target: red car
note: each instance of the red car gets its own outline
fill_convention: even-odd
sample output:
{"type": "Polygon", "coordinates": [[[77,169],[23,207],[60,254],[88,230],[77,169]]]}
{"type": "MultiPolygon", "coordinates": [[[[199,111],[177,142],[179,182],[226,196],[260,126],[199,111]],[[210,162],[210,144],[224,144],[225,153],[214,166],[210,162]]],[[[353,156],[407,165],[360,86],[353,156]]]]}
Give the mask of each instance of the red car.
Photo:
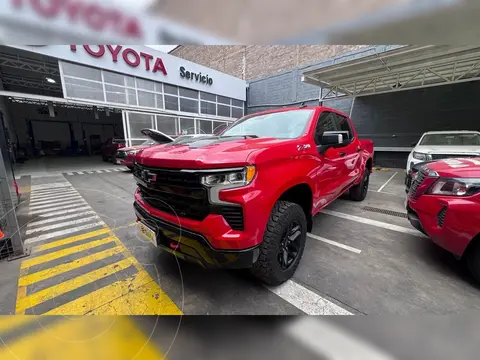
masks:
{"type": "Polygon", "coordinates": [[[151,129],[144,129],[140,132],[146,136],[150,138],[141,144],[136,146],[128,147],[124,147],[118,150],[117,151],[114,157],[114,163],[119,165],[123,165],[133,171],[134,161],[137,153],[142,150],[151,146],[156,145],[172,142],[174,139],[167,135],[161,132],[151,129]]]}
{"type": "Polygon", "coordinates": [[[118,149],[121,148],[125,147],[126,143],[124,139],[122,138],[110,138],[106,140],[106,142],[102,145],[101,150],[102,160],[107,162],[107,161],[111,160],[113,161],[115,155],[118,149]]]}
{"type": "Polygon", "coordinates": [[[353,200],[362,201],[366,196],[373,163],[373,141],[359,139],[348,116],[336,110],[324,107],[303,107],[283,109],[248,115],[238,120],[217,136],[203,136],[196,138],[180,138],[168,144],[150,147],[137,154],[134,175],[138,184],[134,205],[141,234],[158,246],[180,258],[208,267],[233,268],[250,268],[253,274],[266,283],[273,285],[282,283],[293,275],[303,254],[307,233],[312,228],[313,216],[347,191],[353,200]]]}
{"type": "Polygon", "coordinates": [[[433,242],[453,254],[458,258],[466,258],[469,269],[476,279],[480,282],[480,158],[461,158],[457,159],[447,159],[427,164],[415,174],[408,195],[408,203],[407,207],[408,219],[413,226],[431,238],[433,242]]]}

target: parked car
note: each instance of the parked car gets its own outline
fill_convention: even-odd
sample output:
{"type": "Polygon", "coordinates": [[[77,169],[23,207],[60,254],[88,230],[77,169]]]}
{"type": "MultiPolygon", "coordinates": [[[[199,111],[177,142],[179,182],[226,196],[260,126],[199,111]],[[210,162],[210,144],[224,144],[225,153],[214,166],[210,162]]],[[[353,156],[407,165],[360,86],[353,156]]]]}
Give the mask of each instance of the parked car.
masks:
{"type": "Polygon", "coordinates": [[[276,285],[288,280],[294,273],[303,254],[307,233],[312,228],[313,216],[347,191],[353,200],[362,201],[366,196],[373,163],[373,141],[359,139],[348,116],[336,110],[324,107],[301,107],[268,111],[246,116],[236,121],[218,136],[204,136],[178,139],[168,144],[147,148],[137,154],[134,175],[138,185],[134,205],[140,233],[154,244],[182,259],[207,267],[232,268],[249,268],[254,275],[267,284],[276,285]]]}
{"type": "Polygon", "coordinates": [[[136,146],[126,147],[117,150],[116,154],[114,158],[114,163],[119,165],[123,165],[132,170],[134,165],[135,155],[140,151],[151,146],[172,142],[175,139],[159,131],[152,129],[144,129],[140,132],[149,138],[141,144],[136,146]]]}
{"type": "Polygon", "coordinates": [[[408,179],[410,171],[414,165],[425,162],[438,160],[447,158],[464,157],[473,157],[480,156],[480,132],[476,131],[431,131],[423,134],[418,143],[413,144],[414,148],[408,156],[406,172],[406,184],[408,179]]]}
{"type": "Polygon", "coordinates": [[[114,137],[116,138],[111,138],[107,139],[105,143],[101,146],[101,150],[102,160],[105,161],[113,161],[113,159],[118,149],[122,148],[126,146],[126,141],[122,138],[118,138],[114,137]]]}
{"type": "Polygon", "coordinates": [[[418,172],[414,179],[408,195],[408,201],[407,210],[408,218],[412,226],[430,237],[433,242],[453,254],[458,258],[464,258],[473,276],[480,282],[480,157],[478,158],[467,158],[447,159],[426,164],[418,172]]]}

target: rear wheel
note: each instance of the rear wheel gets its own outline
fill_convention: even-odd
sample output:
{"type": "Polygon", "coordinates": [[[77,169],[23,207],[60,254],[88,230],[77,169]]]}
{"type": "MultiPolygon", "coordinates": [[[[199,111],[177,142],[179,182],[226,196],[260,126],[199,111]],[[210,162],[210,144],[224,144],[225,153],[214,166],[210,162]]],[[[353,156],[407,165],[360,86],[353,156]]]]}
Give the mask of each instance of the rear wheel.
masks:
{"type": "Polygon", "coordinates": [[[251,270],[252,274],[260,280],[268,285],[278,285],[286,281],[292,277],[296,270],[302,257],[306,241],[307,227],[307,222],[305,214],[302,208],[297,204],[285,201],[278,201],[275,205],[270,216],[262,242],[260,246],[260,252],[258,260],[253,266],[251,270]]]}
{"type": "Polygon", "coordinates": [[[366,168],[361,182],[350,189],[350,198],[355,201],[363,201],[366,197],[368,192],[370,171],[366,168]]]}

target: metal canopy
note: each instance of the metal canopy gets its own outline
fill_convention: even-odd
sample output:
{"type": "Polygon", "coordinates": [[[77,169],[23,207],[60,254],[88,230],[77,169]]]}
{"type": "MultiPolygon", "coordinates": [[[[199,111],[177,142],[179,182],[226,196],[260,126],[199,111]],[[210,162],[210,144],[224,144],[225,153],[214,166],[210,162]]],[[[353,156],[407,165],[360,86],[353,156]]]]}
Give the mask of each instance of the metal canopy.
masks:
{"type": "Polygon", "coordinates": [[[408,90],[471,81],[480,79],[480,46],[422,45],[408,45],[389,51],[325,67],[304,72],[302,76],[302,81],[322,88],[321,94],[321,100],[349,97],[355,97],[408,90]]]}

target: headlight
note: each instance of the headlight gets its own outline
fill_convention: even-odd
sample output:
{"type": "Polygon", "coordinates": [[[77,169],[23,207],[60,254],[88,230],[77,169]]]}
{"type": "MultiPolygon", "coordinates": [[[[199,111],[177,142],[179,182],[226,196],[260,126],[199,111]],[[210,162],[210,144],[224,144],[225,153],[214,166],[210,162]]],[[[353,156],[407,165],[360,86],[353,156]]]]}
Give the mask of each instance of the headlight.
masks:
{"type": "Polygon", "coordinates": [[[217,173],[202,176],[201,181],[203,185],[210,187],[229,187],[244,186],[249,184],[253,179],[255,175],[256,171],[255,166],[246,166],[245,168],[233,171],[220,172],[221,170],[217,173]]]}
{"type": "Polygon", "coordinates": [[[424,161],[431,160],[431,158],[429,154],[422,153],[418,152],[413,152],[413,158],[424,161]]]}
{"type": "Polygon", "coordinates": [[[132,150],[128,151],[127,152],[128,155],[132,155],[137,153],[141,151],[140,149],[136,150],[132,150]]]}
{"type": "Polygon", "coordinates": [[[427,192],[427,194],[437,195],[456,196],[469,196],[474,194],[480,192],[480,179],[465,179],[443,178],[439,178],[430,188],[427,192]]]}

